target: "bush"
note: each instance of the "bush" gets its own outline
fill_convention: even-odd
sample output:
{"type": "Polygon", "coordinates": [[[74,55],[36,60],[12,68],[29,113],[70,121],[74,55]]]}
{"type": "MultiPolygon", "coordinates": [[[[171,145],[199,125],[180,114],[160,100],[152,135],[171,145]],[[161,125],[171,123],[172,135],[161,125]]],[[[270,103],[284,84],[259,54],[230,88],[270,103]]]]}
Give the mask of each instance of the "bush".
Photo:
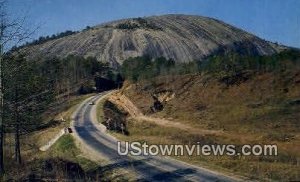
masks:
{"type": "Polygon", "coordinates": [[[140,18],[135,18],[130,21],[130,20],[119,24],[115,27],[118,29],[125,29],[130,30],[140,28],[156,30],[162,30],[162,28],[157,26],[157,25],[151,22],[150,22],[143,18],[139,17],[140,18]]]}

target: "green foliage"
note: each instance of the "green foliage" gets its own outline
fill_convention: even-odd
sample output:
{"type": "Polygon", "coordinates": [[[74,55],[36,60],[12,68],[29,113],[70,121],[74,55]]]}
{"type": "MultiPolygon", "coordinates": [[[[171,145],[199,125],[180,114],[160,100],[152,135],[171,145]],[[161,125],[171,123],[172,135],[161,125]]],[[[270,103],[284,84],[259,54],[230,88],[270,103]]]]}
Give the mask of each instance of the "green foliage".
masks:
{"type": "Polygon", "coordinates": [[[127,22],[125,23],[121,23],[116,26],[116,28],[121,29],[125,29],[130,30],[134,29],[139,28],[139,25],[135,23],[131,23],[127,22]]]}
{"type": "Polygon", "coordinates": [[[61,137],[54,146],[52,150],[58,153],[62,154],[67,153],[65,154],[70,154],[71,152],[75,154],[78,154],[79,152],[78,148],[76,147],[75,142],[72,136],[70,135],[65,135],[61,137]]]}
{"type": "Polygon", "coordinates": [[[141,28],[147,29],[158,30],[163,30],[161,29],[163,28],[159,27],[153,23],[146,20],[146,19],[139,17],[140,18],[135,18],[131,21],[127,21],[122,23],[119,23],[116,27],[117,29],[121,29],[130,30],[141,28]]]}
{"type": "Polygon", "coordinates": [[[170,59],[168,60],[162,57],[156,59],[152,61],[152,58],[148,56],[142,56],[144,57],[128,58],[130,59],[124,61],[121,70],[123,76],[127,79],[135,82],[141,79],[149,79],[156,76],[166,74],[168,74],[173,67],[175,66],[175,62],[174,61],[170,59]]]}
{"type": "Polygon", "coordinates": [[[10,130],[10,125],[12,128],[17,124],[23,127],[22,132],[28,132],[37,129],[44,124],[41,117],[44,112],[48,110],[52,103],[58,101],[58,99],[67,94],[77,93],[77,91],[81,91],[81,93],[90,93],[93,88],[93,80],[96,75],[107,72],[108,69],[106,64],[102,63],[91,57],[85,58],[77,56],[68,56],[64,59],[54,58],[49,58],[42,60],[26,60],[23,55],[19,55],[15,56],[11,55],[7,55],[3,62],[4,88],[5,114],[7,126],[7,130],[10,130]]]}
{"type": "Polygon", "coordinates": [[[103,73],[107,70],[107,65],[96,60],[96,58],[91,57],[85,58],[80,56],[76,56],[70,55],[63,59],[57,58],[51,58],[41,61],[43,62],[39,65],[42,75],[46,75],[47,82],[49,83],[49,87],[54,88],[57,94],[64,93],[69,90],[74,91],[74,89],[79,89],[79,85],[86,86],[85,82],[94,79],[95,75],[103,73]]]}
{"type": "Polygon", "coordinates": [[[37,63],[28,61],[21,55],[14,57],[15,56],[6,57],[3,62],[4,88],[4,92],[5,116],[6,124],[13,127],[16,125],[22,125],[23,127],[22,132],[26,132],[31,130],[33,128],[38,126],[42,122],[39,122],[41,113],[44,112],[47,106],[53,99],[53,94],[52,90],[48,88],[48,85],[45,77],[40,74],[40,70],[38,70],[37,63]]]}
{"type": "Polygon", "coordinates": [[[225,55],[219,55],[211,57],[201,65],[201,70],[203,71],[215,73],[219,72],[220,73],[222,72],[235,74],[245,70],[250,70],[259,72],[263,72],[280,71],[288,69],[293,69],[294,66],[299,66],[300,56],[300,52],[296,50],[287,50],[280,53],[268,56],[245,56],[232,53],[225,55]]]}
{"type": "Polygon", "coordinates": [[[300,52],[297,50],[287,50],[280,53],[268,56],[252,56],[240,55],[236,53],[230,53],[209,57],[204,61],[195,61],[184,63],[179,63],[175,64],[173,60],[168,60],[162,57],[156,59],[152,59],[148,56],[132,58],[125,60],[121,68],[123,76],[127,79],[135,82],[142,79],[148,79],[162,75],[177,75],[199,73],[205,73],[214,75],[218,78],[229,83],[239,81],[246,80],[248,76],[246,72],[277,72],[279,73],[286,70],[298,68],[300,67],[300,52]]]}

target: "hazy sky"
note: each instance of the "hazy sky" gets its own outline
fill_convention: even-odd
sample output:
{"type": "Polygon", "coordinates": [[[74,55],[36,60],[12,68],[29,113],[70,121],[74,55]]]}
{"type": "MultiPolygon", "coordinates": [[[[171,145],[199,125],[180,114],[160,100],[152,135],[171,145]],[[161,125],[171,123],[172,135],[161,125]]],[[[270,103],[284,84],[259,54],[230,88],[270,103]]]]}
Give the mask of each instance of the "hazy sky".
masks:
{"type": "Polygon", "coordinates": [[[140,17],[152,15],[171,14],[187,14],[207,16],[216,18],[255,34],[262,38],[287,45],[300,48],[300,0],[7,0],[9,13],[12,17],[27,16],[27,24],[33,28],[39,25],[41,26],[35,36],[35,38],[43,35],[49,35],[67,30],[79,30],[84,28],[88,25],[90,26],[117,19],[131,17],[140,17]]]}

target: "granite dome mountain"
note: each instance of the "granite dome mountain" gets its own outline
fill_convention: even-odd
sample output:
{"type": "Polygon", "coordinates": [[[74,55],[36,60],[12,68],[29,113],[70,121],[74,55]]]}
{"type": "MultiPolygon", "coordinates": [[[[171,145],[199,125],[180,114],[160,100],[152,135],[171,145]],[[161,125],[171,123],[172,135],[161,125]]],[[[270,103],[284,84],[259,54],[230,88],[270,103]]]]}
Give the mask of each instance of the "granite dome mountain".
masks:
{"type": "Polygon", "coordinates": [[[249,33],[218,20],[201,16],[183,15],[165,15],[161,16],[155,16],[139,18],[124,19],[102,24],[94,27],[90,27],[80,32],[74,34],[51,40],[35,45],[28,46],[24,49],[28,53],[30,57],[49,56],[54,56],[63,57],[71,54],[75,55],[96,57],[100,61],[109,62],[113,65],[122,64],[123,61],[130,57],[135,57],[145,55],[149,55],[153,57],[160,57],[171,58],[178,62],[184,62],[196,60],[201,60],[208,56],[222,52],[228,52],[233,51],[241,54],[254,55],[269,55],[280,51],[282,47],[270,42],[261,39],[249,33]]]}

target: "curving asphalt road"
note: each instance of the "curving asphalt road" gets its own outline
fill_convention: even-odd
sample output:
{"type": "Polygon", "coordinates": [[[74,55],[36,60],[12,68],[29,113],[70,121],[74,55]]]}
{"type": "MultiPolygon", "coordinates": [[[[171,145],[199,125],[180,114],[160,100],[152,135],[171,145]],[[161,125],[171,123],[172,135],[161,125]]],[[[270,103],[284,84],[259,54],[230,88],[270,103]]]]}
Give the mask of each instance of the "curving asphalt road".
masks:
{"type": "Polygon", "coordinates": [[[89,98],[84,101],[73,114],[73,120],[72,125],[75,138],[78,139],[81,144],[86,146],[91,155],[100,157],[106,159],[111,162],[106,167],[109,169],[119,168],[130,169],[135,171],[137,175],[137,181],[210,181],[239,181],[238,179],[230,177],[202,168],[194,166],[169,158],[157,156],[142,156],[138,157],[128,156],[120,156],[117,151],[117,139],[116,139],[105,132],[105,126],[98,124],[96,116],[96,105],[90,105],[89,102],[98,102],[110,92],[105,92],[89,98]]]}

